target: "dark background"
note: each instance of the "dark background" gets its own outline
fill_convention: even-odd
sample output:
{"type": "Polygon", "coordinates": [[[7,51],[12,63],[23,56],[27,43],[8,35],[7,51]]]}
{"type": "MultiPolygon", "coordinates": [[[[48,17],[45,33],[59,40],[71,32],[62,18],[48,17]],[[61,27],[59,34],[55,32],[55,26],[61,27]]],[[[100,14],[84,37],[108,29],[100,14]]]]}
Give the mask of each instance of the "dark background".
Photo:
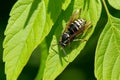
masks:
{"type": "Polygon", "coordinates": [[[0,5],[0,80],[7,80],[5,79],[4,68],[4,64],[2,60],[3,50],[2,46],[4,37],[4,31],[6,27],[8,20],[10,11],[13,5],[16,1],[17,0],[1,0],[0,5]]]}
{"type": "MultiPolygon", "coordinates": [[[[102,12],[102,14],[100,20],[99,20],[95,30],[93,34],[89,40],[87,41],[87,45],[85,47],[81,52],[79,56],[71,63],[68,66],[63,72],[63,73],[56,78],[56,80],[96,80],[94,74],[94,62],[95,50],[96,46],[99,36],[105,25],[107,21],[107,16],[105,11],[103,7],[102,12]]],[[[3,50],[2,46],[4,37],[4,31],[6,27],[9,17],[9,14],[12,7],[17,0],[2,0],[0,3],[0,80],[6,80],[5,77],[4,68],[4,64],[2,60],[3,50]]],[[[39,68],[39,66],[40,60],[39,62],[40,54],[39,55],[40,51],[39,49],[38,49],[36,49],[33,53],[28,63],[23,70],[18,79],[19,80],[34,80],[35,77],[39,68]]],[[[113,16],[120,17],[119,13],[120,13],[119,11],[114,9],[109,5],[108,6],[110,11],[113,16]]]]}

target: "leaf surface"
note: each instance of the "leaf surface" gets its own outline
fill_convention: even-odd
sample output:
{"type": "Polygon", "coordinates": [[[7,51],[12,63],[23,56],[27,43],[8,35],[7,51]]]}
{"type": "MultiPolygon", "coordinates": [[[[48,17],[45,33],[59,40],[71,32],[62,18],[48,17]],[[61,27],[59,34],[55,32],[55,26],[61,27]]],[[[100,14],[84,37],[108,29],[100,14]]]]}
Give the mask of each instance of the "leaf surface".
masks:
{"type": "MultiPolygon", "coordinates": [[[[46,15],[46,21],[45,28],[43,32],[43,34],[45,33],[49,33],[48,32],[54,24],[58,18],[62,10],[65,10],[68,6],[70,2],[70,0],[44,0],[46,5],[46,12],[47,10],[46,15]],[[57,2],[57,6],[56,4],[57,2]]],[[[51,31],[47,37],[47,39],[46,37],[40,45],[41,51],[42,49],[41,53],[41,57],[40,62],[41,60],[40,67],[40,68],[36,77],[35,80],[41,80],[42,76],[43,78],[44,67],[45,69],[44,65],[45,67],[46,58],[48,54],[48,51],[50,46],[52,34],[50,34],[54,32],[52,29],[51,31]]],[[[45,37],[41,38],[42,39],[45,37]]]]}
{"type": "Polygon", "coordinates": [[[119,32],[120,34],[120,19],[116,18],[112,16],[111,15],[108,19],[108,21],[101,35],[97,46],[95,60],[95,74],[97,78],[97,80],[118,80],[120,79],[119,74],[120,76],[120,63],[119,65],[120,59],[120,36],[119,32]]]}
{"type": "Polygon", "coordinates": [[[108,0],[109,4],[114,8],[120,10],[120,0],[108,0]]]}
{"type": "Polygon", "coordinates": [[[82,9],[81,15],[79,15],[83,18],[88,19],[86,20],[92,22],[93,27],[80,37],[81,38],[87,40],[88,40],[92,33],[93,32],[98,20],[99,20],[101,12],[101,4],[100,0],[72,0],[68,7],[65,11],[62,11],[62,12],[58,19],[52,28],[57,27],[54,33],[54,35],[52,41],[51,46],[49,50],[49,54],[46,62],[46,65],[44,73],[43,80],[53,80],[65,69],[67,65],[75,59],[79,53],[84,47],[86,43],[87,42],[72,42],[71,44],[72,48],[71,50],[69,46],[68,48],[68,46],[64,48],[67,54],[68,55],[64,55],[63,51],[61,49],[60,45],[53,46],[54,44],[58,44],[59,42],[60,37],[65,28],[66,24],[69,20],[69,19],[73,12],[79,9],[82,9]],[[93,7],[94,4],[94,7],[97,7],[95,8],[93,8],[93,7]],[[93,15],[94,14],[96,15],[93,15]]]}
{"type": "Polygon", "coordinates": [[[10,14],[11,17],[10,18],[7,27],[5,31],[5,37],[6,35],[3,46],[4,48],[3,60],[5,63],[5,67],[6,79],[9,80],[17,80],[17,78],[28,61],[30,57],[32,52],[42,40],[41,39],[44,35],[44,38],[47,34],[47,33],[43,35],[42,34],[45,27],[44,24],[45,26],[46,17],[45,4],[43,0],[41,2],[38,0],[30,0],[22,1],[24,0],[19,0],[14,6],[10,14]]]}

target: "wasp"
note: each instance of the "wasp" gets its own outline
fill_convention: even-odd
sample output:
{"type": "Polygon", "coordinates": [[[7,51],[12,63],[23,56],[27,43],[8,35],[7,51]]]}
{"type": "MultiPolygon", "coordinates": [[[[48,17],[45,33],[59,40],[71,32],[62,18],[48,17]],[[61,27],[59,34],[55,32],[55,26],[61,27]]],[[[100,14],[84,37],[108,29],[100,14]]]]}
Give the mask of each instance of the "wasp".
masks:
{"type": "Polygon", "coordinates": [[[81,10],[76,10],[76,12],[74,12],[74,13],[71,17],[68,23],[67,24],[65,29],[63,33],[59,42],[59,43],[62,47],[63,48],[64,47],[75,39],[76,37],[77,36],[83,33],[88,26],[90,26],[90,22],[88,25],[87,22],[85,19],[79,19],[79,17],[81,10]]]}

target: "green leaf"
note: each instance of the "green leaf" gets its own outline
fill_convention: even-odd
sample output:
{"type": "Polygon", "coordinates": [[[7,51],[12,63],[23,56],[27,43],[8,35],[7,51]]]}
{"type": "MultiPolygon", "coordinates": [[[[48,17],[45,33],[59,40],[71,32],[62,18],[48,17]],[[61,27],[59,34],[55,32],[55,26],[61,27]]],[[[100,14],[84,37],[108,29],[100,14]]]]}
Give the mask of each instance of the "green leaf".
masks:
{"type": "Polygon", "coordinates": [[[120,0],[108,0],[109,4],[114,8],[120,10],[120,0]]]}
{"type": "MultiPolygon", "coordinates": [[[[51,28],[52,26],[56,21],[61,12],[61,10],[65,10],[68,6],[70,2],[70,0],[45,0],[46,6],[46,10],[47,12],[46,11],[47,15],[46,13],[47,17],[46,21],[47,19],[45,26],[46,26],[43,35],[46,31],[47,33],[51,28]],[[58,5],[55,4],[56,2],[57,4],[58,5]]],[[[50,36],[43,40],[43,41],[40,45],[41,51],[42,49],[41,53],[40,68],[36,77],[35,80],[41,80],[41,79],[43,76],[44,68],[46,60],[47,54],[48,54],[48,50],[50,45],[51,39],[50,37],[52,37],[52,35],[50,31],[49,35],[50,36]]]]}
{"type": "Polygon", "coordinates": [[[44,0],[45,1],[45,5],[46,5],[46,11],[47,11],[46,13],[48,14],[46,14],[46,24],[45,24],[45,27],[43,32],[43,35],[41,39],[42,41],[44,39],[44,34],[48,33],[53,25],[56,21],[58,17],[59,16],[62,9],[66,9],[69,3],[71,2],[67,0],[64,1],[64,0],[59,0],[59,1],[58,0],[51,0],[49,1],[49,0],[44,0]],[[58,4],[56,5],[56,3],[58,4]],[[64,4],[64,3],[66,3],[64,4]],[[66,5],[65,5],[66,4],[66,5]]]}
{"type": "Polygon", "coordinates": [[[120,33],[120,29],[119,25],[120,27],[119,21],[120,23],[120,19],[118,18],[113,17],[109,12],[105,2],[106,1],[102,0],[104,6],[108,17],[108,21],[102,33],[98,42],[97,49],[96,48],[95,64],[95,73],[97,80],[118,80],[120,79],[119,75],[120,73],[119,69],[120,65],[119,66],[120,57],[119,59],[120,52],[119,47],[120,49],[119,45],[120,45],[119,43],[120,39],[119,31],[120,33]]]}
{"type": "Polygon", "coordinates": [[[105,28],[102,33],[99,40],[96,51],[95,62],[95,72],[97,79],[98,80],[118,80],[120,79],[119,74],[120,76],[120,63],[119,65],[120,59],[120,45],[119,47],[120,43],[120,19],[110,16],[108,19],[108,21],[105,27],[105,28]]]}
{"type": "Polygon", "coordinates": [[[44,35],[44,38],[47,34],[47,31],[46,34],[42,35],[43,31],[45,27],[44,24],[45,26],[46,17],[45,4],[43,0],[41,2],[38,0],[19,0],[14,6],[10,14],[11,17],[10,18],[7,27],[5,31],[5,35],[6,35],[3,46],[4,48],[3,60],[5,63],[5,67],[6,79],[9,80],[17,80],[17,78],[22,70],[26,64],[31,55],[32,51],[36,48],[38,44],[40,44],[42,40],[41,39],[44,35]]]}
{"type": "Polygon", "coordinates": [[[87,32],[86,32],[80,37],[78,37],[86,40],[88,40],[93,32],[98,20],[99,20],[101,12],[101,4],[100,0],[71,0],[71,2],[66,10],[61,12],[61,14],[53,27],[57,27],[54,33],[50,49],[49,48],[49,53],[46,63],[45,71],[44,73],[43,80],[53,80],[65,69],[67,65],[75,59],[79,53],[84,47],[86,43],[87,42],[80,42],[82,41],[78,42],[80,41],[76,42],[72,42],[71,44],[72,48],[71,50],[69,46],[68,48],[68,46],[64,48],[67,54],[67,55],[66,57],[61,49],[60,45],[53,46],[54,44],[58,44],[59,42],[60,37],[65,28],[67,22],[72,14],[72,12],[76,11],[78,9],[82,9],[81,17],[87,19],[88,22],[92,22],[93,27],[92,25],[91,29],[87,30],[87,32]],[[97,8],[94,8],[95,7],[97,8]],[[93,15],[94,14],[96,15],[93,15]]]}

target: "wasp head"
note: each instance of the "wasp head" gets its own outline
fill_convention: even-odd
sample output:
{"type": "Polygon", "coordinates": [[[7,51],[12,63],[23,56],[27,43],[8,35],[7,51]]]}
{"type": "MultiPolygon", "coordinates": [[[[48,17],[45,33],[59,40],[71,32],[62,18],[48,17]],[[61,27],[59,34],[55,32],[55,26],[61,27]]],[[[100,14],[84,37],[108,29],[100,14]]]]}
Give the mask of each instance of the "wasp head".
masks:
{"type": "Polygon", "coordinates": [[[70,40],[70,38],[69,40],[70,36],[68,32],[64,32],[66,33],[63,33],[62,37],[60,41],[61,42],[59,42],[62,47],[65,47],[66,45],[70,40]]]}

